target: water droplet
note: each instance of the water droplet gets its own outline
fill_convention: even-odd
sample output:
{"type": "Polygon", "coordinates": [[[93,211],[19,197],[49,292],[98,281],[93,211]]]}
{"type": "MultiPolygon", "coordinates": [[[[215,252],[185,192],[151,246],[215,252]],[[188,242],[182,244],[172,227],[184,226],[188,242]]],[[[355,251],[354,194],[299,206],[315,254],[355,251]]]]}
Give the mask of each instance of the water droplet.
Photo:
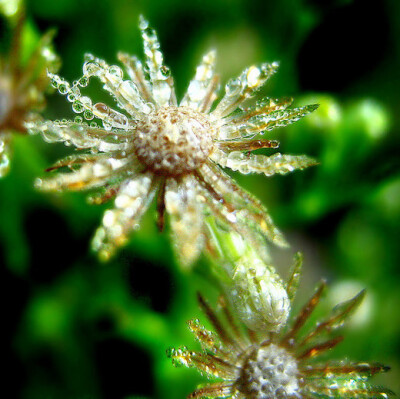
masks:
{"type": "Polygon", "coordinates": [[[80,95],[80,92],[78,88],[77,88],[75,84],[70,90],[68,93],[67,98],[68,101],[70,102],[74,102],[74,101],[79,99],[80,95]]]}
{"type": "Polygon", "coordinates": [[[85,76],[83,76],[79,79],[77,83],[78,83],[78,85],[82,87],[86,87],[88,85],[89,81],[89,77],[84,75],[85,76]]]}
{"type": "Polygon", "coordinates": [[[265,63],[261,65],[261,71],[263,75],[263,76],[267,76],[277,71],[279,64],[278,62],[274,62],[270,64],[266,63],[265,63]]]}
{"type": "Polygon", "coordinates": [[[91,121],[93,122],[90,122],[89,126],[92,128],[97,128],[98,126],[98,125],[95,121],[91,121]]]}
{"type": "Polygon", "coordinates": [[[55,75],[52,75],[50,79],[50,82],[52,87],[57,89],[58,87],[59,81],[55,75]]]}
{"type": "Polygon", "coordinates": [[[127,99],[131,101],[132,101],[136,100],[139,95],[138,90],[135,84],[135,83],[130,80],[126,80],[121,83],[120,87],[120,91],[123,96],[127,99]]]}
{"type": "Polygon", "coordinates": [[[168,78],[171,74],[171,72],[169,68],[165,66],[162,66],[160,69],[161,74],[166,78],[168,78]]]}
{"type": "Polygon", "coordinates": [[[150,114],[150,113],[155,111],[155,105],[153,103],[149,102],[148,101],[142,109],[142,111],[146,114],[150,114]]]}
{"type": "Polygon", "coordinates": [[[68,101],[73,102],[75,101],[76,97],[77,96],[73,93],[69,93],[67,97],[68,101]]]}
{"type": "Polygon", "coordinates": [[[148,28],[143,29],[143,34],[144,38],[152,42],[156,42],[157,40],[157,36],[155,30],[151,29],[153,28],[146,27],[148,28]]]}
{"type": "Polygon", "coordinates": [[[83,71],[84,75],[88,76],[95,75],[100,69],[99,65],[97,63],[91,62],[86,62],[83,66],[83,71]]]}
{"type": "Polygon", "coordinates": [[[68,93],[70,88],[69,84],[67,82],[63,82],[58,85],[58,90],[60,94],[64,95],[68,93]]]}
{"type": "Polygon", "coordinates": [[[248,70],[246,77],[247,79],[247,84],[250,88],[258,85],[260,81],[260,78],[261,72],[257,67],[253,66],[251,66],[248,70]]]}
{"type": "Polygon", "coordinates": [[[139,27],[142,31],[143,30],[147,28],[148,28],[149,24],[147,20],[146,21],[142,15],[140,15],[139,20],[139,27]]]}
{"type": "Polygon", "coordinates": [[[113,65],[108,68],[108,73],[113,76],[117,78],[122,78],[123,74],[122,69],[120,67],[113,65]]]}
{"type": "Polygon", "coordinates": [[[85,119],[88,120],[92,120],[94,117],[94,115],[92,111],[88,109],[85,109],[83,114],[85,119]]]}
{"type": "Polygon", "coordinates": [[[85,53],[84,56],[84,61],[85,63],[88,62],[94,61],[95,58],[93,54],[89,53],[85,53]]]}
{"type": "Polygon", "coordinates": [[[114,113],[116,114],[110,115],[115,124],[125,127],[128,125],[128,118],[124,115],[118,113],[114,113]]]}
{"type": "Polygon", "coordinates": [[[226,95],[231,96],[238,94],[241,89],[241,83],[242,83],[240,79],[236,78],[237,79],[232,79],[226,84],[225,89],[226,95]]]}
{"type": "Polygon", "coordinates": [[[80,124],[81,123],[83,122],[83,118],[80,116],[76,116],[74,119],[75,122],[80,124]]]}
{"type": "Polygon", "coordinates": [[[109,107],[106,104],[102,103],[96,103],[94,106],[94,108],[96,112],[96,115],[98,112],[99,116],[108,115],[109,111],[109,107]]]}
{"type": "Polygon", "coordinates": [[[82,102],[78,100],[73,103],[72,108],[74,112],[79,113],[83,112],[84,108],[82,103],[80,103],[82,102]]]}

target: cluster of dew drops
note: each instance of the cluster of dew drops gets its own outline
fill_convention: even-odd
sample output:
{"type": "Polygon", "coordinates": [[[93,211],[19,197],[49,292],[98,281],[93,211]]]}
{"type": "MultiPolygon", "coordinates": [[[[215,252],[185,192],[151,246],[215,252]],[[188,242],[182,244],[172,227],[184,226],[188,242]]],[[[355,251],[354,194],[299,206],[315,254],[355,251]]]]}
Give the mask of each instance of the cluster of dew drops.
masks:
{"type": "MultiPolygon", "coordinates": [[[[105,62],[97,58],[90,54],[85,54],[85,58],[83,68],[83,76],[77,80],[73,82],[72,86],[57,75],[49,73],[50,83],[61,94],[67,97],[67,100],[72,103],[72,109],[75,113],[84,115],[83,117],[79,115],[74,118],[74,122],[80,124],[84,124],[83,120],[91,121],[89,126],[93,128],[98,127],[97,123],[91,120],[98,116],[102,121],[104,129],[109,131],[114,127],[125,129],[130,129],[135,127],[135,118],[128,119],[126,115],[113,110],[103,103],[92,104],[92,100],[89,97],[81,95],[80,89],[88,86],[91,75],[101,77],[105,75],[112,80],[112,88],[108,87],[105,83],[104,88],[113,95],[120,107],[125,109],[128,102],[127,97],[133,101],[138,97],[138,90],[135,84],[132,80],[123,80],[123,73],[121,67],[114,65],[108,66],[105,62]],[[123,96],[115,94],[120,90],[123,96]]],[[[155,64],[148,62],[143,65],[143,70],[146,82],[154,82],[153,90],[159,90],[166,85],[162,85],[171,75],[170,69],[162,64],[162,53],[158,50],[159,45],[155,31],[149,27],[147,21],[141,18],[139,26],[141,27],[145,46],[145,53],[149,58],[154,57],[156,61],[155,64]]],[[[144,114],[148,114],[155,110],[155,105],[151,102],[144,102],[138,111],[144,114]]],[[[69,123],[66,119],[54,122],[69,123]]],[[[137,62],[141,65],[140,61],[137,62]]]]}

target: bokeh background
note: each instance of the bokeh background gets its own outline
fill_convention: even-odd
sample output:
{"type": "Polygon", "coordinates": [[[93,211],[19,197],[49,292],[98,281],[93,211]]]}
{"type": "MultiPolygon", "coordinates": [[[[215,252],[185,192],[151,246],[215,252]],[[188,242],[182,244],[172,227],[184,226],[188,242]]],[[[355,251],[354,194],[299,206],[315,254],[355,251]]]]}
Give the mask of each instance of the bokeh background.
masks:
{"type": "MultiPolygon", "coordinates": [[[[400,134],[399,84],[400,80],[400,3],[396,0],[286,0],[282,1],[260,0],[33,0],[27,2],[28,19],[24,34],[25,47],[32,46],[40,33],[56,27],[55,47],[62,59],[61,75],[72,81],[80,76],[84,52],[90,52],[113,63],[119,50],[141,55],[142,50],[138,24],[139,13],[145,15],[158,32],[166,62],[173,71],[179,95],[183,93],[203,52],[212,47],[218,50],[218,70],[224,82],[252,63],[280,60],[281,67],[262,93],[273,97],[294,96],[298,105],[314,102],[322,104],[317,112],[294,125],[274,132],[271,138],[280,138],[282,152],[315,156],[322,164],[307,171],[271,178],[235,175],[240,184],[263,200],[292,245],[289,250],[272,250],[278,271],[285,277],[294,252],[301,249],[305,255],[304,273],[298,300],[298,307],[311,295],[315,283],[325,276],[331,287],[317,313],[323,314],[337,302],[348,298],[364,287],[368,293],[365,302],[346,330],[347,339],[329,355],[333,358],[347,357],[354,360],[379,361],[392,366],[392,371],[374,380],[400,393],[399,337],[400,333],[400,176],[399,172],[400,134]]],[[[15,139],[12,173],[0,181],[0,260],[4,293],[2,330],[5,335],[5,385],[2,390],[10,398],[37,399],[83,399],[184,398],[203,379],[193,370],[173,368],[165,354],[167,347],[183,345],[197,347],[187,330],[186,321],[194,317],[202,318],[195,300],[195,292],[199,290],[213,302],[218,294],[208,278],[207,260],[202,258],[191,273],[183,273],[174,260],[168,239],[168,232],[161,234],[155,229],[154,212],[150,211],[129,245],[109,264],[99,264],[89,249],[90,240],[105,208],[86,205],[84,194],[49,195],[36,192],[32,187],[34,178],[55,160],[72,150],[61,145],[47,144],[38,137],[19,137],[15,139]]],[[[47,118],[57,119],[74,117],[69,105],[58,93],[48,96],[47,118]]],[[[97,102],[108,98],[94,83],[86,90],[97,102]]],[[[1,19],[1,44],[10,40],[5,20],[1,19]]]]}

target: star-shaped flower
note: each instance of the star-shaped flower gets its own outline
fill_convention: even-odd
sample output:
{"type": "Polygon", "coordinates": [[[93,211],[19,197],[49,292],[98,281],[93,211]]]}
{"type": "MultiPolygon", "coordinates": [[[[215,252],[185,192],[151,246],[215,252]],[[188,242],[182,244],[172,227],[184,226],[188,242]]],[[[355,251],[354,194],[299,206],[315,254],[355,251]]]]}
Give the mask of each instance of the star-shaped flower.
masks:
{"type": "Polygon", "coordinates": [[[0,57],[0,177],[6,175],[10,167],[12,133],[26,134],[27,130],[24,123],[32,119],[32,112],[40,111],[44,106],[44,93],[49,84],[49,79],[45,70],[55,72],[59,66],[59,61],[52,49],[51,44],[53,32],[46,33],[39,41],[35,49],[26,62],[21,61],[22,32],[25,20],[25,13],[19,1],[0,3],[0,10],[8,19],[12,28],[12,37],[8,52],[0,57]]]}
{"type": "MultiPolygon", "coordinates": [[[[190,351],[186,348],[170,349],[168,353],[175,365],[197,368],[200,372],[211,378],[217,378],[221,381],[203,386],[194,391],[188,398],[280,399],[361,398],[366,399],[389,398],[393,393],[385,388],[372,386],[368,379],[375,374],[390,369],[378,363],[352,362],[347,360],[322,362],[318,361],[318,357],[341,342],[344,337],[331,334],[342,327],[351,313],[358,307],[364,295],[364,290],[348,301],[338,304],[327,318],[319,322],[309,331],[300,332],[318,303],[325,287],[325,283],[321,283],[314,294],[287,328],[278,333],[252,331],[239,324],[228,308],[223,297],[220,302],[222,312],[225,316],[225,321],[199,296],[200,305],[216,332],[208,331],[197,319],[189,322],[190,329],[202,346],[203,352],[190,351]]],[[[292,302],[297,288],[296,273],[290,280],[287,287],[292,302]]]]}
{"type": "Polygon", "coordinates": [[[279,143],[256,136],[274,128],[290,124],[316,109],[317,105],[288,109],[291,99],[275,100],[266,97],[247,109],[241,106],[277,71],[277,63],[252,66],[244,70],[238,78],[230,80],[225,87],[225,94],[216,106],[218,79],[214,72],[215,52],[211,51],[204,56],[182,100],[178,104],[170,71],[164,64],[157,35],[141,17],[140,26],[144,43],[145,63],[132,56],[120,53],[118,57],[124,66],[129,78],[125,80],[121,68],[89,55],[83,67],[83,76],[71,85],[57,75],[50,74],[53,86],[66,95],[76,113],[82,113],[73,121],[38,121],[29,125],[31,132],[40,132],[48,142],[61,141],[87,151],[61,159],[51,169],[56,174],[37,180],[36,186],[45,191],[80,190],[94,189],[96,193],[90,197],[90,202],[99,204],[113,198],[115,207],[105,212],[102,225],[95,234],[93,247],[104,260],[110,258],[117,248],[125,244],[130,234],[139,227],[142,216],[153,199],[157,197],[158,224],[161,229],[164,224],[164,213],[168,214],[174,244],[180,263],[189,267],[198,256],[205,241],[204,214],[210,213],[257,245],[261,245],[260,236],[264,236],[276,244],[285,246],[285,240],[274,225],[261,202],[239,187],[220,167],[225,167],[244,173],[284,174],[313,165],[315,161],[305,156],[252,154],[253,149],[276,148],[279,143]],[[123,112],[115,110],[103,103],[93,104],[90,98],[81,94],[81,88],[86,86],[92,77],[98,77],[123,112]],[[84,123],[83,118],[87,120],[100,119],[102,126],[96,122],[84,123]]]}

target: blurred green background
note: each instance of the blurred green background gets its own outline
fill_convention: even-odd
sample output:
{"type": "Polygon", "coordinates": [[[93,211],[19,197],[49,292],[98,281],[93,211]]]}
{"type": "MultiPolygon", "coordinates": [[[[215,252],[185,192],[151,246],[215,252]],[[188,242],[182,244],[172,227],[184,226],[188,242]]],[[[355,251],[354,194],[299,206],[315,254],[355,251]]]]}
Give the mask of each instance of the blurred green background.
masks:
{"type": "MultiPolygon", "coordinates": [[[[363,0],[291,0],[285,1],[255,0],[142,0],[33,0],[27,2],[26,46],[39,34],[56,27],[55,47],[63,62],[60,74],[72,82],[81,75],[84,52],[90,52],[113,63],[119,50],[142,55],[140,34],[137,27],[139,14],[143,14],[158,32],[166,62],[172,69],[180,97],[184,91],[203,52],[212,47],[218,50],[218,70],[224,82],[252,63],[280,60],[281,67],[262,93],[273,97],[294,96],[298,105],[314,102],[321,103],[319,111],[290,127],[274,131],[270,138],[280,138],[282,152],[315,156],[322,165],[303,172],[271,178],[235,175],[240,184],[263,200],[292,245],[290,250],[272,250],[279,272],[285,277],[294,252],[301,249],[305,255],[304,273],[298,301],[298,307],[310,296],[315,283],[324,276],[331,286],[319,314],[365,287],[369,295],[346,331],[347,339],[330,354],[332,358],[347,357],[354,360],[379,361],[392,366],[392,371],[374,380],[400,393],[400,271],[400,111],[399,107],[400,3],[396,0],[375,1],[363,0]]],[[[165,355],[167,347],[182,345],[197,347],[187,330],[186,320],[201,316],[195,301],[195,292],[199,290],[213,301],[218,294],[207,278],[206,258],[202,258],[191,273],[182,273],[173,258],[167,234],[158,234],[154,222],[154,212],[147,213],[140,231],[110,264],[99,264],[89,249],[90,240],[105,208],[86,205],[84,194],[49,195],[36,192],[32,187],[33,179],[55,160],[72,150],[61,145],[47,144],[38,137],[20,137],[15,138],[12,172],[0,182],[0,260],[5,291],[3,330],[6,334],[6,393],[8,398],[39,399],[83,399],[184,398],[202,379],[194,370],[174,369],[165,355]]],[[[58,93],[48,97],[47,117],[57,119],[74,117],[69,105],[58,93]]],[[[87,90],[96,100],[108,98],[95,84],[87,90]]],[[[6,23],[1,20],[1,42],[8,41],[6,23]]]]}

